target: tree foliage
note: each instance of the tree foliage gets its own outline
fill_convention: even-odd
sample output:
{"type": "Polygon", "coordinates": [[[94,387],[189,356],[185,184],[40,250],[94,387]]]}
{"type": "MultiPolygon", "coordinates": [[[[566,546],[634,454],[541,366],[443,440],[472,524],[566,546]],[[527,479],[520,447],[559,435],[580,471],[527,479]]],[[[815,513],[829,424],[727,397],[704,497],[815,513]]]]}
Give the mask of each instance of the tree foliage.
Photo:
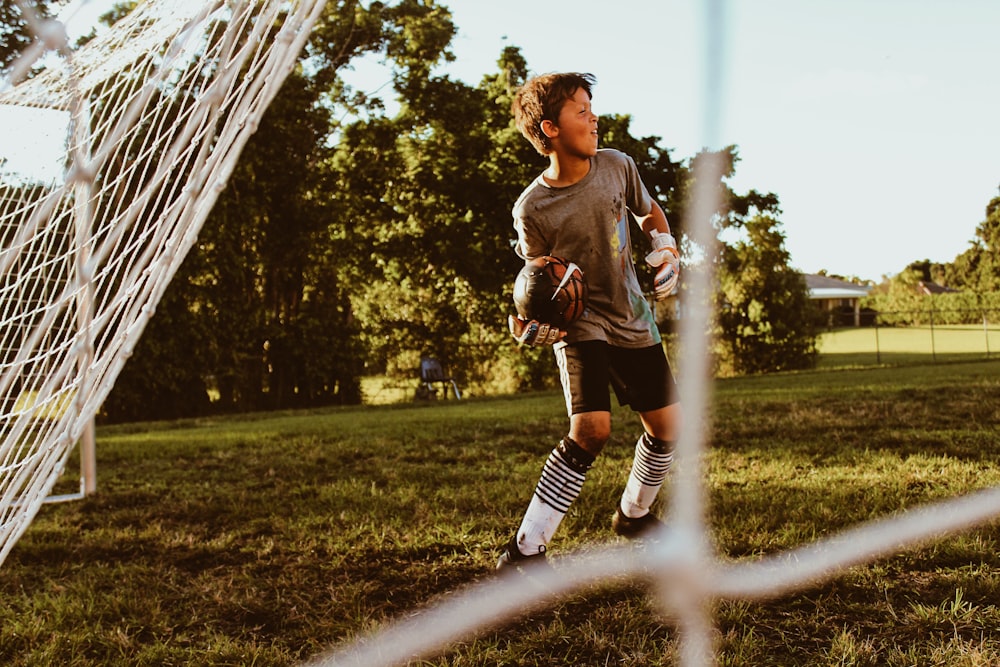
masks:
{"type": "Polygon", "coordinates": [[[437,356],[469,385],[502,384],[518,374],[515,364],[499,362],[511,342],[502,328],[512,279],[519,263],[511,250],[510,204],[533,174],[531,148],[512,130],[507,110],[513,90],[526,79],[526,63],[516,50],[506,50],[499,58],[500,73],[485,77],[477,88],[446,77],[431,76],[421,68],[405,68],[396,80],[402,108],[394,118],[380,116],[344,127],[331,164],[331,193],[337,213],[329,232],[353,250],[350,262],[341,267],[355,289],[352,296],[371,366],[400,376],[412,375],[421,355],[437,356]]]}
{"type": "Polygon", "coordinates": [[[746,239],[722,245],[719,278],[720,285],[718,310],[719,342],[719,358],[722,368],[738,374],[742,374],[811,368],[815,365],[817,326],[816,312],[809,298],[803,275],[789,266],[790,256],[783,244],[784,238],[777,219],[766,213],[758,213],[741,224],[746,239]]]}
{"type": "MultiPolygon", "coordinates": [[[[0,70],[4,70],[14,62],[17,58],[36,38],[29,27],[27,18],[23,14],[18,4],[10,1],[6,0],[0,4],[0,70]]],[[[32,3],[35,11],[41,19],[50,17],[50,2],[44,1],[32,3]]]]}
{"type": "Polygon", "coordinates": [[[108,419],[127,418],[142,407],[150,395],[170,394],[178,384],[155,369],[165,359],[172,359],[191,397],[190,403],[163,402],[178,416],[197,413],[203,409],[202,395],[213,394],[215,410],[250,410],[360,401],[359,375],[363,354],[357,343],[350,302],[339,282],[337,251],[325,244],[330,208],[323,193],[327,185],[323,165],[330,155],[328,140],[332,125],[331,104],[338,99],[349,99],[350,91],[337,84],[335,72],[353,57],[383,47],[395,28],[385,23],[395,16],[378,2],[365,11],[357,2],[329,3],[300,65],[289,75],[242,154],[234,174],[204,226],[199,240],[170,286],[157,316],[152,319],[132,359],[123,371],[104,412],[108,419]],[[170,355],[180,337],[197,349],[197,354],[170,355]],[[187,313],[169,316],[171,303],[187,313]]]}
{"type": "MultiPolygon", "coordinates": [[[[722,160],[721,205],[714,218],[719,252],[709,259],[715,262],[718,287],[715,295],[716,329],[716,360],[720,374],[744,374],[810,368],[815,364],[818,329],[818,312],[810,301],[803,276],[792,268],[779,218],[780,207],[777,195],[752,190],[742,195],[733,192],[724,181],[733,176],[739,158],[736,147],[730,146],[711,157],[722,160]]],[[[698,173],[696,161],[710,157],[704,152],[693,158],[691,171],[684,180],[685,192],[694,186],[692,174],[698,173]]]]}
{"type": "Polygon", "coordinates": [[[954,261],[946,267],[944,278],[951,287],[976,291],[982,293],[1000,291],[1000,196],[992,198],[985,210],[985,219],[977,226],[975,236],[968,249],[956,257],[954,261]]]}
{"type": "MultiPolygon", "coordinates": [[[[454,59],[449,49],[457,30],[446,7],[427,0],[367,3],[344,0],[327,5],[300,61],[265,114],[191,253],[175,278],[105,406],[106,419],[172,418],[215,410],[249,410],[361,402],[360,377],[370,372],[414,379],[422,355],[436,356],[474,393],[501,392],[553,384],[549,349],[518,349],[505,329],[513,278],[521,264],[512,249],[511,206],[522,190],[548,164],[515,129],[509,110],[513,93],[529,76],[528,64],[516,46],[502,50],[495,69],[474,86],[437,73],[439,65],[454,59]],[[351,89],[341,73],[360,57],[380,57],[392,73],[391,105],[374,93],[351,89]]],[[[722,180],[723,205],[716,217],[717,232],[731,236],[709,260],[719,268],[720,358],[731,373],[807,367],[815,350],[802,278],[789,268],[775,194],[734,194],[722,180]]],[[[684,233],[685,207],[697,161],[675,161],[657,136],[634,137],[629,115],[601,116],[602,144],[633,156],[645,184],[666,212],[686,258],[699,256],[684,233]]],[[[732,146],[722,152],[731,178],[739,157],[732,146]]],[[[649,251],[642,234],[632,234],[636,258],[649,251]]],[[[651,285],[652,271],[637,261],[642,284],[651,285]]]]}

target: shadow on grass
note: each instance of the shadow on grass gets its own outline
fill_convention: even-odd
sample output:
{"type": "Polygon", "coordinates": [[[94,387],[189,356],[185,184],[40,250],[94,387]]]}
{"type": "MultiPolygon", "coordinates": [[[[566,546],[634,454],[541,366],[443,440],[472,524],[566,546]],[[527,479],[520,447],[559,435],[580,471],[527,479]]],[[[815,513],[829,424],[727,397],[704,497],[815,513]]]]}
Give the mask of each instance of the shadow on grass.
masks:
{"type": "Polygon", "coordinates": [[[817,369],[842,369],[861,368],[881,366],[895,366],[920,365],[938,363],[959,363],[1000,360],[1000,351],[989,355],[984,352],[968,353],[956,353],[952,352],[935,354],[927,353],[897,352],[871,352],[829,353],[820,354],[817,361],[817,369]]]}

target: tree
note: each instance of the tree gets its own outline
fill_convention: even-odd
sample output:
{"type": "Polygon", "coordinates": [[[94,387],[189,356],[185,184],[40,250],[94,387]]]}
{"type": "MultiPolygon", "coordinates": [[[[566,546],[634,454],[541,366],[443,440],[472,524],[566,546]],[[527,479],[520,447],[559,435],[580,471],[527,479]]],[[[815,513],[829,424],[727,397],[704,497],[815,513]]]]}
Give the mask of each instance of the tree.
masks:
{"type": "Polygon", "coordinates": [[[742,223],[746,239],[723,245],[720,266],[720,299],[718,317],[720,336],[720,360],[722,367],[738,374],[757,373],[810,368],[815,364],[817,325],[813,304],[809,301],[804,276],[789,266],[790,255],[784,247],[784,236],[780,230],[780,223],[771,215],[759,214],[742,223]]]}
{"type": "MultiPolygon", "coordinates": [[[[716,265],[719,288],[715,295],[717,318],[716,354],[720,374],[742,374],[808,368],[815,364],[818,313],[809,299],[804,277],[790,267],[790,255],[784,246],[784,235],[781,229],[779,199],[772,193],[761,193],[754,190],[738,196],[724,182],[734,174],[739,158],[736,148],[731,146],[711,157],[723,159],[721,206],[714,219],[719,240],[716,265]]],[[[696,156],[682,181],[683,190],[688,193],[693,186],[692,174],[697,173],[697,161],[710,157],[706,151],[696,156]]]]}
{"type": "Polygon", "coordinates": [[[949,286],[983,293],[988,292],[1000,291],[1000,197],[994,197],[987,205],[985,211],[985,220],[977,226],[975,238],[971,241],[968,249],[956,257],[954,261],[945,268],[945,279],[949,286]]]}
{"type": "MultiPolygon", "coordinates": [[[[6,1],[0,4],[0,70],[4,70],[14,62],[23,52],[30,45],[35,41],[36,37],[29,27],[28,22],[17,3],[6,1]]],[[[38,14],[39,19],[50,18],[50,1],[32,2],[34,11],[38,14]]]]}
{"type": "Polygon", "coordinates": [[[340,82],[336,72],[353,58],[367,52],[395,48],[410,21],[435,12],[433,4],[406,0],[391,6],[373,2],[366,8],[354,1],[328,3],[297,68],[290,74],[241,156],[238,166],[203,228],[199,240],[168,289],[164,301],[187,312],[162,311],[148,324],[140,347],[122,372],[109,405],[122,415],[134,415],[151,396],[170,394],[179,383],[154,371],[158,359],[171,358],[193,399],[179,410],[196,415],[201,408],[199,397],[209,390],[218,395],[214,410],[246,410],[361,401],[359,379],[364,354],[358,349],[353,312],[338,266],[346,262],[344,246],[328,243],[327,222],[337,214],[326,194],[331,183],[322,166],[330,157],[329,136],[335,125],[330,114],[334,103],[367,104],[340,82]],[[169,354],[179,340],[198,347],[195,354],[169,354]],[[190,387],[195,378],[201,387],[190,387]]]}
{"type": "Polygon", "coordinates": [[[397,117],[360,120],[344,128],[331,165],[334,205],[337,211],[329,233],[352,250],[353,261],[342,269],[355,289],[352,300],[374,367],[399,375],[413,374],[420,356],[429,354],[460,370],[466,382],[487,382],[500,346],[508,342],[500,325],[517,261],[510,249],[510,207],[522,182],[525,148],[513,144],[508,111],[510,93],[523,79],[524,63],[514,51],[501,57],[501,75],[486,78],[476,89],[451,78],[428,75],[425,68],[404,63],[395,80],[402,107],[397,117]]]}
{"type": "MultiPolygon", "coordinates": [[[[212,407],[206,375],[210,373],[214,339],[214,329],[210,320],[202,315],[199,308],[191,308],[191,291],[180,289],[168,289],[157,306],[157,310],[101,408],[99,419],[104,422],[120,422],[146,420],[166,420],[210,414],[212,407]]],[[[187,279],[180,273],[174,280],[180,284],[187,279]]],[[[190,272],[190,265],[181,269],[190,272]]]]}

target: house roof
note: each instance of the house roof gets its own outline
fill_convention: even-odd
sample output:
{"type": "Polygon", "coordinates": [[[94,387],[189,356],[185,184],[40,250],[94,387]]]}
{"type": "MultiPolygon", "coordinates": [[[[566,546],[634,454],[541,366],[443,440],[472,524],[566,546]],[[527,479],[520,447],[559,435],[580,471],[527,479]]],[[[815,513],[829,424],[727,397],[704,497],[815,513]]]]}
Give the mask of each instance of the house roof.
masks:
{"type": "Polygon", "coordinates": [[[872,287],[859,285],[827,276],[815,274],[805,274],[804,276],[810,299],[836,299],[859,298],[866,296],[872,287]]]}

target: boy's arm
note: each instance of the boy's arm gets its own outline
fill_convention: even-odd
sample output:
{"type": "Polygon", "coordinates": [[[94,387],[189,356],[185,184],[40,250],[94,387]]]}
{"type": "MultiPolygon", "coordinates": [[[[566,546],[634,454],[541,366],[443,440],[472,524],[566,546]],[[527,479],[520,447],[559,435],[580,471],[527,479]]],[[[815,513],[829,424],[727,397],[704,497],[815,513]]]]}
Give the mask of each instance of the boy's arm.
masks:
{"type": "Polygon", "coordinates": [[[645,216],[637,218],[640,228],[652,239],[651,233],[654,231],[661,233],[670,234],[670,229],[668,221],[664,212],[656,201],[652,201],[652,205],[650,213],[645,216]]]}
{"type": "Polygon", "coordinates": [[[679,278],[680,267],[679,254],[675,240],[670,232],[669,223],[661,207],[654,200],[649,214],[638,220],[640,226],[650,239],[652,250],[645,258],[647,263],[653,267],[659,267],[654,280],[654,293],[657,300],[664,299],[673,293],[679,278]]]}

